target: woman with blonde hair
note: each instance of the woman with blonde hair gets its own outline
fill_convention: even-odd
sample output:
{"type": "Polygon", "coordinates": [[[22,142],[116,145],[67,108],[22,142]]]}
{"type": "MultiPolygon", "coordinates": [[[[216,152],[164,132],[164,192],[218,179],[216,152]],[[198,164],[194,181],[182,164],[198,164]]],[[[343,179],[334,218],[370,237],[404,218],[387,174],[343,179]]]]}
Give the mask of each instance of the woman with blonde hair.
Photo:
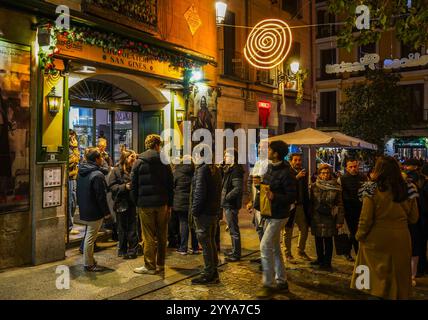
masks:
{"type": "Polygon", "coordinates": [[[419,215],[416,199],[417,195],[414,185],[406,183],[401,174],[398,163],[393,157],[382,156],[377,159],[372,175],[372,181],[365,184],[360,192],[363,199],[363,204],[356,238],[359,242],[359,249],[355,264],[355,268],[362,265],[367,267],[369,272],[369,284],[361,283],[360,277],[360,270],[355,269],[352,277],[351,288],[357,288],[365,291],[374,297],[386,299],[408,299],[411,291],[411,258],[412,252],[411,239],[408,224],[417,223],[419,215]]]}

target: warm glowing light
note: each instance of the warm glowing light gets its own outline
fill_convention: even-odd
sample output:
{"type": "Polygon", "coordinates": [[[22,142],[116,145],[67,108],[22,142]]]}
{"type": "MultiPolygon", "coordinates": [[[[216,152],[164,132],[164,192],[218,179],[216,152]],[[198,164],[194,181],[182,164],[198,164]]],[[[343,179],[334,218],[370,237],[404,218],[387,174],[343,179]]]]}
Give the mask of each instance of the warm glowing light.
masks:
{"type": "Polygon", "coordinates": [[[227,9],[227,4],[222,1],[217,1],[216,4],[216,20],[217,24],[220,24],[224,22],[225,17],[227,9]]]}
{"type": "Polygon", "coordinates": [[[293,61],[290,65],[290,69],[293,74],[296,74],[299,70],[300,66],[299,62],[295,61],[294,63],[293,61]]]}
{"type": "Polygon", "coordinates": [[[271,69],[277,66],[283,62],[287,56],[290,50],[292,41],[292,35],[288,24],[281,20],[277,19],[265,19],[256,24],[248,37],[244,52],[245,57],[250,64],[259,69],[271,69]]]}
{"type": "Polygon", "coordinates": [[[192,71],[192,75],[190,79],[191,82],[197,82],[201,80],[202,80],[203,76],[203,75],[202,71],[198,69],[199,70],[196,70],[192,71]]]}

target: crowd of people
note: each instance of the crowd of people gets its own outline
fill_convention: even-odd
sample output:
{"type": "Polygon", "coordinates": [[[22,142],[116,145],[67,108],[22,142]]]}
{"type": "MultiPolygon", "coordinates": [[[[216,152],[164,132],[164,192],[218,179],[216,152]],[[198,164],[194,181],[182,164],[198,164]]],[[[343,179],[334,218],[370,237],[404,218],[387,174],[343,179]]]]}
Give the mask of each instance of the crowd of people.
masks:
{"type": "MultiPolygon", "coordinates": [[[[260,241],[260,268],[263,273],[261,289],[257,292],[257,298],[268,298],[278,292],[288,292],[288,285],[285,263],[296,263],[292,248],[292,241],[294,225],[298,227],[297,257],[324,271],[332,271],[333,246],[349,261],[356,262],[351,282],[351,288],[357,288],[358,266],[367,266],[370,272],[370,285],[364,288],[374,298],[405,299],[410,297],[411,287],[416,285],[416,277],[425,274],[428,231],[428,165],[412,159],[401,164],[391,157],[379,156],[373,169],[368,176],[359,173],[359,161],[351,157],[345,160],[345,173],[337,177],[328,163],[318,166],[316,178],[312,181],[302,164],[302,153],[288,154],[288,145],[281,141],[261,142],[258,149],[267,148],[268,159],[259,160],[249,174],[246,188],[244,188],[245,168],[238,163],[237,150],[227,149],[224,153],[224,160],[222,165],[202,163],[208,156],[201,154],[190,160],[190,164],[165,165],[161,160],[160,153],[162,142],[158,135],[149,135],[145,141],[146,151],[138,155],[132,150],[122,149],[121,158],[114,168],[109,170],[102,150],[95,148],[86,149],[84,162],[80,163],[76,177],[77,201],[81,218],[87,226],[83,246],[85,270],[89,272],[103,271],[94,258],[95,239],[103,221],[111,219],[111,211],[107,203],[107,191],[111,192],[118,233],[118,255],[130,259],[137,259],[139,243],[143,244],[144,265],[135,269],[134,273],[155,275],[164,271],[167,247],[173,247],[182,255],[203,253],[204,268],[199,277],[192,279],[192,284],[213,284],[221,282],[218,271],[220,246],[219,221],[225,219],[231,240],[231,250],[224,253],[228,262],[238,262],[241,258],[241,236],[238,217],[245,198],[249,200],[245,206],[253,216],[253,222],[260,241]],[[310,257],[306,250],[309,231],[314,236],[316,259],[310,257]],[[282,235],[285,249],[285,260],[282,253],[281,241],[282,235]]],[[[210,150],[210,145],[202,150],[210,150]]]]}

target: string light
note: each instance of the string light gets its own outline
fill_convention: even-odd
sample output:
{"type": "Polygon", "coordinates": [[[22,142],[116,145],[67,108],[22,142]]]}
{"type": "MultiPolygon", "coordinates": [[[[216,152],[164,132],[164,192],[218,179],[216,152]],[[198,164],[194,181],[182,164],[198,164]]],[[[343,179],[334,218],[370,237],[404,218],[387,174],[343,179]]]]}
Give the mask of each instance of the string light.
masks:
{"type": "Polygon", "coordinates": [[[277,19],[267,19],[261,21],[254,26],[247,39],[246,45],[244,49],[244,55],[248,62],[255,67],[261,69],[271,69],[277,66],[283,62],[287,56],[290,50],[292,41],[292,35],[288,24],[281,20],[277,19]]]}

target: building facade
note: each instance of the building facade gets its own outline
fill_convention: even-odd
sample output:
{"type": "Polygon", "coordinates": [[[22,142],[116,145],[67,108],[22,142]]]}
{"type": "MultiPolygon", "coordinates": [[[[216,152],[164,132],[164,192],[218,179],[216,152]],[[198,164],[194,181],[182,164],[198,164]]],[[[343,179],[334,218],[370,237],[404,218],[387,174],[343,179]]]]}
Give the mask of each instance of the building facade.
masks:
{"type": "Polygon", "coordinates": [[[222,94],[218,101],[218,127],[223,128],[239,129],[267,128],[272,135],[290,132],[315,125],[314,108],[315,104],[313,86],[312,70],[314,55],[312,49],[312,39],[315,35],[311,32],[311,28],[299,28],[299,26],[311,24],[313,6],[310,1],[290,0],[284,1],[241,0],[237,1],[228,1],[228,5],[224,24],[217,27],[218,51],[218,77],[217,82],[222,94]],[[290,51],[285,61],[277,67],[269,70],[256,69],[245,59],[244,48],[252,27],[264,19],[280,19],[284,21],[290,26],[292,34],[292,42],[290,51]],[[295,61],[299,62],[301,70],[307,71],[309,75],[304,82],[303,89],[303,100],[301,104],[296,104],[296,86],[288,86],[280,80],[282,74],[288,70],[290,63],[295,61]],[[265,108],[270,109],[267,114],[265,108]]]}
{"type": "MultiPolygon", "coordinates": [[[[316,30],[315,50],[316,54],[316,105],[317,127],[323,130],[332,131],[338,129],[338,125],[341,101],[345,99],[344,89],[359,81],[364,80],[364,74],[360,72],[343,72],[337,73],[328,71],[327,65],[337,65],[343,62],[348,63],[358,62],[366,55],[379,55],[379,62],[375,64],[377,68],[385,68],[396,59],[415,57],[418,53],[421,61],[425,61],[427,53],[427,44],[416,51],[400,42],[396,37],[394,29],[382,33],[380,40],[376,43],[372,43],[361,46],[356,46],[349,52],[344,49],[337,47],[337,33],[340,26],[332,24],[341,22],[340,18],[329,13],[327,9],[327,1],[317,1],[314,21],[319,25],[316,30]]],[[[403,64],[401,68],[389,68],[401,75],[400,85],[404,87],[409,96],[408,107],[412,115],[412,124],[409,128],[396,133],[391,137],[386,137],[385,153],[401,157],[414,157],[427,159],[428,115],[428,66],[426,62],[418,66],[407,66],[403,64]]]]}
{"type": "Polygon", "coordinates": [[[213,1],[201,1],[197,4],[189,0],[175,0],[167,1],[145,0],[138,6],[129,7],[121,1],[73,0],[64,1],[0,1],[0,145],[0,157],[3,168],[0,172],[0,268],[43,263],[64,259],[66,246],[72,241],[68,228],[69,184],[69,128],[77,134],[79,156],[82,157],[86,147],[95,146],[103,139],[107,142],[107,150],[113,165],[119,158],[119,150],[123,145],[138,152],[144,151],[144,138],[151,133],[160,133],[165,129],[176,129],[173,139],[179,150],[182,142],[183,120],[188,119],[195,123],[214,126],[217,110],[217,54],[215,8],[213,1]],[[61,26],[67,21],[56,13],[60,5],[65,5],[70,14],[70,24],[68,29],[58,28],[58,20],[61,26]],[[192,74],[202,69],[204,79],[193,80],[192,74]],[[211,124],[206,124],[206,117],[201,118],[201,110],[210,114],[211,124]],[[207,102],[208,110],[201,107],[201,101],[207,102]],[[197,86],[199,92],[192,96],[197,86]]]}

